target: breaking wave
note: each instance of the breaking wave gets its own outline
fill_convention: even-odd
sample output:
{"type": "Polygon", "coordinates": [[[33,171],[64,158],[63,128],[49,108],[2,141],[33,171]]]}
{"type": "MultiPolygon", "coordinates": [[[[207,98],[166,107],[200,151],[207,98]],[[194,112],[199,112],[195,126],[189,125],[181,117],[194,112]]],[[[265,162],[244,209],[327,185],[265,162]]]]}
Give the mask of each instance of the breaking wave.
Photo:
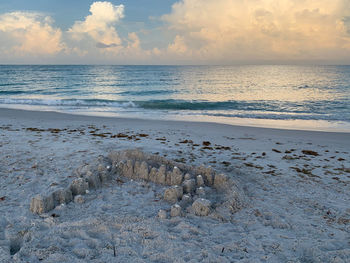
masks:
{"type": "Polygon", "coordinates": [[[0,99],[0,104],[34,105],[38,106],[57,107],[63,108],[68,107],[71,109],[88,108],[103,108],[107,107],[117,112],[121,109],[136,111],[158,111],[176,113],[190,115],[203,115],[221,117],[229,117],[246,118],[292,120],[290,119],[317,120],[350,121],[350,104],[347,109],[342,109],[343,114],[338,115],[339,107],[336,102],[324,101],[311,102],[304,103],[273,101],[219,101],[215,102],[201,101],[173,100],[126,101],[96,99],[16,99],[10,98],[8,99],[0,99]],[[349,114],[344,114],[345,111],[349,112],[349,114]]]}

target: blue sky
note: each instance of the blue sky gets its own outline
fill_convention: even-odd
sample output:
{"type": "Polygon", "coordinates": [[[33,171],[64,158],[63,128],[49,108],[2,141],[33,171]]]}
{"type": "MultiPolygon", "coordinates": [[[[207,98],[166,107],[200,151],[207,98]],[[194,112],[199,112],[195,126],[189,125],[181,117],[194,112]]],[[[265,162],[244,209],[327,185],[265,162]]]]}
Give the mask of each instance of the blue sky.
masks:
{"type": "MultiPolygon", "coordinates": [[[[23,11],[39,11],[50,15],[55,21],[58,26],[64,29],[68,29],[74,22],[74,21],[83,19],[88,13],[89,6],[96,1],[92,0],[2,0],[0,4],[0,13],[6,13],[20,10],[23,11]]],[[[126,11],[125,22],[138,22],[149,23],[149,17],[158,17],[171,11],[171,5],[177,1],[171,0],[127,0],[119,1],[111,0],[110,2],[115,5],[124,4],[126,11]]]]}
{"type": "Polygon", "coordinates": [[[168,0],[113,0],[105,1],[83,0],[2,0],[0,4],[0,63],[59,63],[134,64],[229,64],[252,63],[297,63],[350,64],[350,11],[349,0],[307,0],[303,1],[287,0],[168,0]]]}

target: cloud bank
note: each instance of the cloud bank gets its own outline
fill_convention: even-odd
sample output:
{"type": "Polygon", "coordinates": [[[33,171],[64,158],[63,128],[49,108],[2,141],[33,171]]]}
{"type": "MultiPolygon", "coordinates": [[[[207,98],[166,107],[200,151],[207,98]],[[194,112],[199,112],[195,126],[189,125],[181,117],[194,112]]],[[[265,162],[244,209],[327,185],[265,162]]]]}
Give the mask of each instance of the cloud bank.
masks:
{"type": "Polygon", "coordinates": [[[54,55],[64,50],[65,46],[61,39],[62,35],[61,30],[53,27],[52,23],[53,23],[52,19],[39,13],[19,12],[13,12],[0,15],[0,51],[3,56],[27,56],[54,55]]]}
{"type": "Polygon", "coordinates": [[[163,16],[162,19],[168,23],[169,30],[177,33],[173,44],[168,45],[170,50],[176,49],[185,56],[189,56],[193,59],[198,60],[232,61],[237,60],[268,60],[331,59],[349,58],[350,44],[350,0],[282,0],[278,1],[270,0],[208,0],[204,1],[198,0],[181,0],[173,5],[171,13],[163,16]]]}
{"type": "Polygon", "coordinates": [[[125,5],[114,5],[109,2],[95,2],[90,6],[89,13],[83,20],[74,22],[67,32],[55,27],[53,19],[40,13],[26,12],[13,12],[0,15],[0,59],[7,61],[23,61],[32,58],[33,62],[51,58],[50,63],[71,63],[146,64],[190,64],[231,63],[269,61],[287,61],[291,62],[306,61],[344,62],[350,60],[350,0],[244,0],[180,0],[171,7],[171,12],[159,17],[160,29],[147,38],[152,40],[152,47],[143,36],[144,28],[140,27],[139,33],[132,31],[120,35],[118,28],[122,25],[125,14],[125,5]],[[166,42],[167,45],[156,44],[166,42]]]}

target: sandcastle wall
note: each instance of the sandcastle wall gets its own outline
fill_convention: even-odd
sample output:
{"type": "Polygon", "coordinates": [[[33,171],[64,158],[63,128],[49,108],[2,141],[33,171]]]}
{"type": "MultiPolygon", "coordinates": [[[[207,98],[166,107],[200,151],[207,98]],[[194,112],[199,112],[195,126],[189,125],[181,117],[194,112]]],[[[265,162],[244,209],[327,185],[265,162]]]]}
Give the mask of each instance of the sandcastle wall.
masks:
{"type": "MultiPolygon", "coordinates": [[[[95,161],[90,164],[82,166],[76,169],[74,173],[76,177],[67,187],[63,187],[51,192],[37,195],[32,198],[30,204],[30,211],[36,214],[41,214],[46,213],[58,206],[73,201],[76,196],[84,195],[92,190],[100,188],[105,184],[118,177],[122,177],[134,180],[142,180],[166,187],[164,194],[164,200],[173,205],[170,210],[170,216],[181,216],[188,212],[201,216],[207,216],[218,206],[228,208],[232,214],[244,206],[244,196],[233,179],[222,173],[218,173],[210,167],[200,166],[190,166],[172,161],[160,156],[148,154],[137,150],[124,150],[126,151],[112,152],[106,157],[102,156],[98,157],[95,161]]],[[[160,211],[159,216],[164,218],[164,211],[160,211]]]]}

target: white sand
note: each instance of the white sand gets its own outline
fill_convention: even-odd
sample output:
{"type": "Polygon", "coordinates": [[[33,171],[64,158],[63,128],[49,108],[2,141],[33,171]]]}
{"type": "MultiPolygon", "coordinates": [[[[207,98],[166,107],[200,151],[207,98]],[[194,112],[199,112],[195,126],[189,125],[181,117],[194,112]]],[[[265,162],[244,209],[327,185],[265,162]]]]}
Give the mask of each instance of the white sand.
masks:
{"type": "Polygon", "coordinates": [[[234,126],[209,123],[176,122],[78,116],[47,112],[40,112],[0,109],[0,262],[210,262],[350,262],[349,232],[350,220],[349,193],[350,171],[350,134],[283,130],[234,126]],[[57,208],[42,217],[30,213],[29,204],[31,197],[56,185],[65,184],[71,179],[73,169],[111,151],[137,147],[148,153],[157,153],[170,159],[197,165],[203,164],[208,165],[233,177],[244,190],[248,198],[248,206],[235,214],[226,223],[210,218],[191,216],[161,220],[155,217],[160,209],[169,209],[170,205],[158,198],[163,189],[154,185],[128,181],[124,183],[116,182],[84,196],[85,204],[71,203],[62,208],[57,208]],[[214,149],[203,149],[202,141],[209,141],[214,149]],[[302,150],[311,150],[317,152],[318,156],[302,154],[302,150]],[[128,134],[131,138],[110,138],[119,133],[128,134]],[[191,139],[193,143],[179,143],[191,139]],[[149,135],[141,138],[140,133],[149,135]],[[117,254],[114,258],[113,245],[117,254]],[[284,153],[292,149],[292,153],[284,153]],[[53,213],[59,217],[52,217],[53,213]]]}

